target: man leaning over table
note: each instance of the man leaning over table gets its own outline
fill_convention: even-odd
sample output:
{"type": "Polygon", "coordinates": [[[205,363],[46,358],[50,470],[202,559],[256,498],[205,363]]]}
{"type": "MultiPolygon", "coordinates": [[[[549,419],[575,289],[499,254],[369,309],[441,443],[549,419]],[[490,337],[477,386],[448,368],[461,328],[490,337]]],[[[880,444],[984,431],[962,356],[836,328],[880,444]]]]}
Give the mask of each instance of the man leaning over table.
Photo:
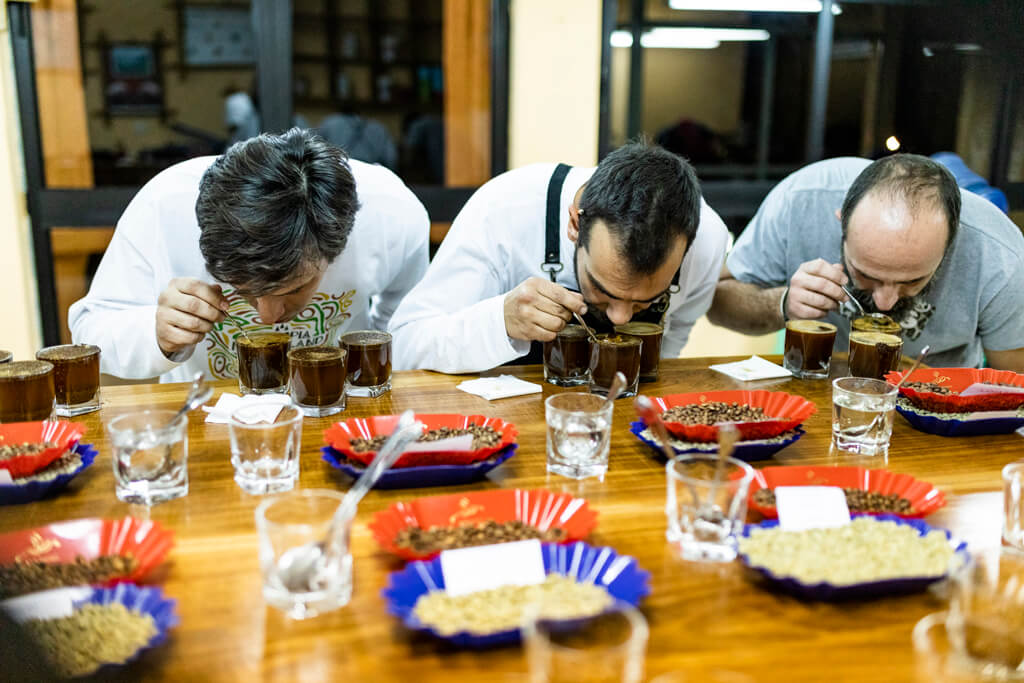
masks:
{"type": "Polygon", "coordinates": [[[835,349],[846,351],[850,321],[857,313],[841,287],[845,285],[868,312],[884,312],[901,325],[905,355],[915,356],[925,344],[932,347],[927,363],[939,367],[979,367],[985,356],[992,367],[1024,372],[1024,237],[1019,229],[989,201],[958,188],[951,174],[941,165],[921,155],[899,154],[872,161],[844,157],[815,163],[790,175],[771,191],[729,255],[709,315],[711,322],[749,334],[761,334],[781,328],[787,319],[826,319],[838,327],[835,349]]]}
{"type": "Polygon", "coordinates": [[[390,325],[395,340],[395,367],[431,369],[451,373],[480,371],[514,361],[540,362],[539,342],[552,340],[577,312],[601,332],[631,320],[665,322],[662,355],[675,357],[686,342],[691,327],[709,306],[727,245],[727,230],[718,215],[702,200],[696,176],[687,161],[663,149],[636,142],[613,151],[596,168],[571,168],[563,164],[535,164],[502,174],[479,188],[459,213],[423,279],[401,303],[390,325]]]}
{"type": "Polygon", "coordinates": [[[425,273],[428,260],[429,222],[424,208],[401,180],[385,168],[348,159],[345,153],[306,130],[294,129],[282,135],[262,135],[231,146],[223,156],[196,158],[162,171],[139,191],[123,214],[86,297],[72,305],[68,317],[74,342],[97,344],[102,350],[101,371],[124,378],[160,377],[162,381],[185,381],[198,371],[223,379],[238,375],[233,340],[239,331],[224,317],[226,312],[249,323],[247,331],[274,329],[290,333],[295,346],[335,343],[343,330],[384,329],[399,301],[425,273]]]}

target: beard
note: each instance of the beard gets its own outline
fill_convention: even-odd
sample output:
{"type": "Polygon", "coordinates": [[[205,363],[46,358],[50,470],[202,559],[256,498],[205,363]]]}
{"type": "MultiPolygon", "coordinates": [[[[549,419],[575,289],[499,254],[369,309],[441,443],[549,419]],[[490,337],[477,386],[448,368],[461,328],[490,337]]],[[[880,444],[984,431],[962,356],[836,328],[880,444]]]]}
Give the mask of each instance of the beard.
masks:
{"type": "Polygon", "coordinates": [[[934,282],[934,278],[919,292],[912,296],[900,298],[888,311],[879,310],[870,291],[856,288],[851,277],[847,288],[866,313],[881,313],[899,322],[907,318],[908,314],[916,309],[920,308],[919,303],[925,302],[934,282]]]}

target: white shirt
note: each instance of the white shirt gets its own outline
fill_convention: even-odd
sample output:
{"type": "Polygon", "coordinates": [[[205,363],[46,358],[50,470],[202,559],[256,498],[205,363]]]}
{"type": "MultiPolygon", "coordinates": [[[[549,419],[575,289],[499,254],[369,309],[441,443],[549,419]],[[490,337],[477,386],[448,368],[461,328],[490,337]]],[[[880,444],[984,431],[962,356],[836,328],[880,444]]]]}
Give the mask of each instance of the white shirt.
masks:
{"type": "MultiPolygon", "coordinates": [[[[218,323],[198,345],[168,360],[158,346],[154,325],[158,297],[174,277],[190,277],[213,283],[199,248],[200,231],[194,211],[201,177],[216,157],[203,157],[180,163],[160,173],[142,188],[123,213],[86,297],[70,306],[69,324],[74,342],[95,344],[101,348],[101,372],[125,378],[158,377],[165,382],[190,380],[199,370],[214,378],[237,377],[237,365],[233,344],[237,331],[230,322],[218,323]]],[[[344,251],[329,265],[310,304],[292,321],[273,325],[272,330],[290,332],[296,345],[335,343],[343,331],[385,327],[401,299],[423,275],[428,263],[429,220],[423,206],[397,176],[381,167],[350,160],[360,206],[344,251]]],[[[250,322],[249,331],[272,328],[258,322],[257,312],[230,286],[222,284],[232,315],[250,322]]]]}
{"type": "MultiPolygon", "coordinates": [[[[530,165],[495,177],[473,194],[453,223],[424,278],[401,303],[389,326],[394,336],[394,364],[397,369],[421,368],[450,373],[477,372],[506,363],[529,353],[530,343],[507,336],[503,311],[504,295],[531,276],[549,277],[540,267],[544,260],[546,192],[555,164],[530,165]]],[[[666,315],[662,356],[675,357],[685,344],[693,324],[710,306],[726,252],[728,232],[720,217],[702,200],[698,233],[684,258],[679,283],[680,291],[672,295],[666,315]]],[[[568,209],[580,187],[591,177],[595,168],[572,168],[562,187],[559,211],[561,260],[564,265],[556,280],[561,286],[579,290],[571,261],[576,246],[568,239],[568,209]]]]}

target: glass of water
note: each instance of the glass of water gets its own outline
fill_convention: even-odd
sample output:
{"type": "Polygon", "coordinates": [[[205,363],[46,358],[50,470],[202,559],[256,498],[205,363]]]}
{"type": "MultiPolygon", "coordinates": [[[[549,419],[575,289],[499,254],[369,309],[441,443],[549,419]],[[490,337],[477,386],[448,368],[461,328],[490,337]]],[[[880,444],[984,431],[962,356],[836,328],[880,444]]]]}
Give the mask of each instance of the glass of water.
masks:
{"type": "Polygon", "coordinates": [[[866,456],[887,456],[892,432],[895,408],[898,389],[884,380],[853,377],[846,377],[833,380],[832,445],[840,451],[866,456]]]}
{"type": "Polygon", "coordinates": [[[722,459],[715,453],[681,454],[666,463],[667,492],[666,496],[667,538],[686,560],[722,562],[733,560],[737,553],[737,537],[745,522],[749,486],[754,476],[754,470],[749,464],[731,457],[722,459]]]}
{"type": "Polygon", "coordinates": [[[306,619],[341,607],[349,602],[352,592],[352,557],[349,549],[351,520],[336,526],[332,538],[327,538],[333,515],[344,496],[339,492],[321,489],[306,489],[263,500],[256,508],[255,517],[259,541],[259,558],[263,580],[263,595],[266,602],[295,619],[306,619]],[[302,579],[309,577],[301,568],[316,566],[316,579],[311,582],[302,579]]]}
{"type": "Polygon", "coordinates": [[[1003,540],[1012,547],[1024,551],[1024,495],[1021,490],[1024,486],[1024,460],[1008,463],[1002,470],[1002,475],[1004,490],[1004,509],[1003,540]]]}
{"type": "Polygon", "coordinates": [[[596,476],[603,480],[608,464],[613,405],[602,396],[586,393],[571,392],[552,395],[544,402],[547,427],[547,471],[574,479],[583,479],[596,476]]]}
{"type": "Polygon", "coordinates": [[[267,405],[254,404],[240,408],[231,414],[229,421],[229,433],[231,449],[231,461],[235,470],[235,481],[247,493],[257,495],[287,491],[293,488],[299,476],[303,413],[294,405],[283,405],[273,422],[267,420],[267,405]]]}
{"type": "Polygon", "coordinates": [[[188,418],[186,414],[175,419],[176,410],[147,410],[122,415],[110,421],[107,428],[113,451],[113,467],[116,495],[122,501],[136,504],[151,505],[183,496],[188,493],[187,456],[188,452],[187,433],[188,418]]]}

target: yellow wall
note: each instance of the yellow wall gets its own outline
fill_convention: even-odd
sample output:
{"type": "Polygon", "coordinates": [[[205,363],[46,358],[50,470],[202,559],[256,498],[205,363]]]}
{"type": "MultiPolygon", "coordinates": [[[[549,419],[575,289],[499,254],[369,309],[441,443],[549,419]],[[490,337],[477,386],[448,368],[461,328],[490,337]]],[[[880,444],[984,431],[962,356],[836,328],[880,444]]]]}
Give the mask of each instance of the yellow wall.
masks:
{"type": "Polygon", "coordinates": [[[591,0],[515,0],[511,5],[510,28],[509,157],[510,168],[543,161],[559,161],[576,165],[594,165],[597,159],[601,19],[601,3],[591,0]]]}
{"type": "Polygon", "coordinates": [[[30,237],[30,227],[25,202],[24,181],[17,114],[10,38],[5,12],[0,11],[0,129],[0,270],[4,275],[4,286],[0,288],[0,308],[4,321],[4,327],[0,332],[0,347],[12,351],[16,360],[33,358],[35,351],[42,345],[30,237]]]}

